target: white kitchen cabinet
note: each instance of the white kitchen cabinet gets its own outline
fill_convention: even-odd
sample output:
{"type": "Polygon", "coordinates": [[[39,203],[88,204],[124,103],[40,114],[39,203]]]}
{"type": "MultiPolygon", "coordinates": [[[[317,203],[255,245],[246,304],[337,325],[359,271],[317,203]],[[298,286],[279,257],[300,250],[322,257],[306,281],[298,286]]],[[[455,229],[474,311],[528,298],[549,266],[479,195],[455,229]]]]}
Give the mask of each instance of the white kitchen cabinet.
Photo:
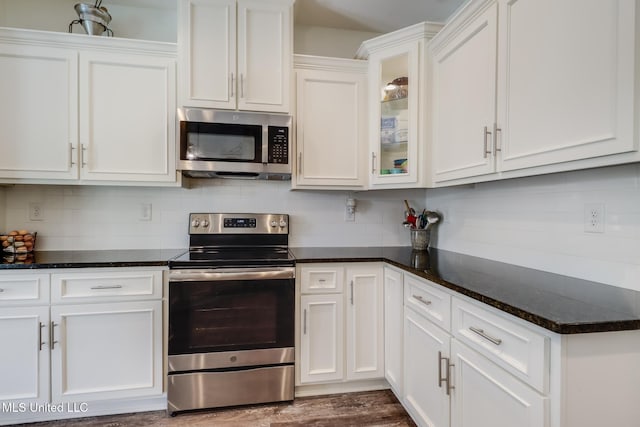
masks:
{"type": "Polygon", "coordinates": [[[142,268],[114,268],[110,269],[79,269],[40,271],[0,272],[0,337],[4,349],[0,355],[0,373],[5,380],[0,384],[0,403],[6,410],[6,417],[0,418],[0,425],[82,416],[161,409],[167,404],[163,394],[162,270],[142,268]],[[53,412],[28,410],[31,403],[60,406],[63,410],[53,412]]]}
{"type": "Polygon", "coordinates": [[[0,141],[0,178],[28,178],[74,180],[78,178],[78,170],[76,160],[78,145],[77,52],[64,48],[17,44],[0,42],[0,112],[0,127],[2,134],[0,141]]]}
{"type": "Polygon", "coordinates": [[[383,271],[384,289],[384,356],[385,378],[398,398],[402,400],[403,392],[403,373],[404,311],[403,273],[390,267],[385,266],[383,271]]]}
{"type": "Polygon", "coordinates": [[[290,103],[290,83],[292,64],[292,10],[293,0],[180,0],[178,7],[178,46],[180,66],[180,104],[184,106],[275,112],[288,112],[290,103]]]}
{"type": "Polygon", "coordinates": [[[80,171],[82,180],[111,181],[126,181],[175,182],[175,59],[146,54],[80,51],[80,171]]]}
{"type": "Polygon", "coordinates": [[[345,189],[364,189],[367,183],[366,157],[367,147],[366,129],[367,125],[366,103],[367,89],[366,70],[367,62],[343,59],[313,57],[297,55],[295,59],[296,93],[296,134],[297,154],[295,171],[294,188],[345,189]]]}
{"type": "Polygon", "coordinates": [[[52,399],[57,402],[84,402],[117,398],[121,399],[162,394],[162,301],[143,301],[100,304],[58,305],[51,307],[54,344],[51,354],[52,376],[52,399]]]}
{"type": "Polygon", "coordinates": [[[347,358],[346,371],[347,380],[354,380],[384,377],[383,312],[383,286],[382,271],[381,267],[361,266],[346,266],[346,281],[349,285],[346,314],[346,354],[347,358]]]}
{"type": "Polygon", "coordinates": [[[539,394],[476,352],[455,340],[451,341],[451,360],[455,382],[455,388],[451,395],[451,427],[458,427],[544,427],[549,426],[549,418],[547,402],[548,398],[539,394]]]}
{"type": "Polygon", "coordinates": [[[344,376],[344,335],[343,294],[329,294],[327,295],[302,295],[300,304],[302,316],[301,323],[300,374],[300,383],[306,383],[332,381],[341,381],[344,376]]]}
{"type": "Polygon", "coordinates": [[[638,79],[636,70],[637,2],[623,0],[606,2],[571,0],[558,5],[550,0],[540,1],[477,0],[469,3],[432,42],[433,68],[433,108],[434,182],[439,183],[461,183],[460,179],[475,177],[480,180],[503,177],[521,176],[637,160],[638,141],[634,133],[635,89],[638,79]]]}
{"type": "Polygon", "coordinates": [[[297,276],[301,278],[299,285],[301,291],[298,329],[300,346],[299,355],[300,366],[299,381],[301,385],[320,383],[334,383],[383,378],[384,372],[383,320],[382,316],[383,304],[382,269],[381,264],[336,264],[303,264],[299,269],[297,276]],[[337,282],[346,286],[334,286],[337,282]]]}
{"type": "Polygon", "coordinates": [[[369,59],[369,103],[370,177],[370,188],[394,188],[423,187],[427,185],[430,178],[429,163],[429,148],[424,142],[426,129],[425,124],[427,116],[427,68],[426,43],[442,27],[431,23],[421,23],[364,42],[357,56],[369,59]]]}
{"type": "Polygon", "coordinates": [[[80,38],[73,35],[0,28],[0,71],[9,77],[0,83],[3,95],[0,105],[0,122],[7,131],[0,138],[0,183],[147,185],[176,185],[178,179],[175,166],[175,50],[172,44],[101,38],[80,38]],[[46,112],[34,115],[34,109],[46,112]]]}
{"type": "Polygon", "coordinates": [[[49,306],[37,306],[35,307],[8,307],[0,308],[0,339],[3,349],[0,353],[0,375],[2,379],[0,383],[0,403],[17,405],[24,404],[28,405],[32,403],[41,404],[49,402],[50,355],[49,348],[49,306]]]}

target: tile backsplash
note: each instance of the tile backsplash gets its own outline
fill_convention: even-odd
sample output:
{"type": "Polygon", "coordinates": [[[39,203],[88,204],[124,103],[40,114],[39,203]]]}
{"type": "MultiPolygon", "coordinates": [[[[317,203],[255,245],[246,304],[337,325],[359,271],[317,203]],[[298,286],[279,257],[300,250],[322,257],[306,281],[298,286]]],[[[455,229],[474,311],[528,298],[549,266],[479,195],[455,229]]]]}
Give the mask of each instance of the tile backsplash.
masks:
{"type": "Polygon", "coordinates": [[[455,187],[427,190],[427,207],[443,212],[444,222],[439,225],[435,245],[440,248],[544,270],[632,289],[640,290],[640,165],[627,165],[455,187]],[[585,205],[601,202],[605,206],[604,233],[585,233],[585,205]]]}
{"type": "Polygon", "coordinates": [[[416,205],[424,203],[424,190],[361,192],[351,194],[357,201],[356,222],[345,222],[345,206],[348,192],[314,191],[291,191],[289,182],[229,180],[194,180],[190,182],[191,188],[152,188],[84,186],[32,186],[22,185],[6,188],[6,228],[24,228],[38,232],[37,249],[42,250],[116,249],[151,248],[184,248],[188,246],[188,213],[193,212],[273,212],[289,214],[291,226],[290,245],[295,246],[393,246],[409,244],[408,231],[401,226],[404,208],[402,200],[408,198],[416,205]],[[29,205],[34,202],[41,204],[44,221],[29,221],[29,205]],[[151,205],[151,220],[143,220],[143,205],[151,205]]]}

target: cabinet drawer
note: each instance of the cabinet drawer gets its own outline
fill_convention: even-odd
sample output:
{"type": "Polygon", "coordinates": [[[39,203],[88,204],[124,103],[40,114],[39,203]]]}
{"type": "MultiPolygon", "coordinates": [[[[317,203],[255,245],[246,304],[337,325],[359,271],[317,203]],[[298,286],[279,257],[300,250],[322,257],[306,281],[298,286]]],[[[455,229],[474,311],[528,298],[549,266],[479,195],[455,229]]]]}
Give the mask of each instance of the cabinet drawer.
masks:
{"type": "Polygon", "coordinates": [[[4,274],[0,275],[0,306],[34,304],[49,304],[49,287],[50,283],[48,274],[39,274],[27,273],[25,274],[4,274]]]}
{"type": "Polygon", "coordinates": [[[120,271],[97,272],[87,273],[52,274],[52,294],[51,298],[53,303],[84,301],[111,301],[139,299],[160,299],[162,295],[162,272],[158,270],[154,271],[144,270],[126,271],[120,271]]]}
{"type": "Polygon", "coordinates": [[[418,278],[411,275],[405,275],[405,286],[404,293],[405,305],[412,308],[446,331],[450,331],[451,321],[451,313],[450,309],[451,297],[448,293],[442,291],[431,285],[427,280],[418,278]]]}
{"type": "Polygon", "coordinates": [[[305,294],[322,293],[340,293],[343,291],[344,273],[344,268],[340,266],[325,265],[305,265],[300,268],[301,286],[301,292],[305,294]]]}
{"type": "Polygon", "coordinates": [[[452,304],[452,333],[454,337],[483,354],[491,360],[542,393],[548,393],[549,373],[549,338],[510,319],[504,314],[490,308],[485,308],[454,297],[452,304]]]}

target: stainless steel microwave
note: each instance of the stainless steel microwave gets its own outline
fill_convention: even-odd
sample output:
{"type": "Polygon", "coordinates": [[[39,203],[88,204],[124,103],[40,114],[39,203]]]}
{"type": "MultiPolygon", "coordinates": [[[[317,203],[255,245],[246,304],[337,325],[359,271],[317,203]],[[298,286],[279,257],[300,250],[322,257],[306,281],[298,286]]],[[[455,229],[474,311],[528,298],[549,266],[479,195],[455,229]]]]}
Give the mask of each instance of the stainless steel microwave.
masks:
{"type": "Polygon", "coordinates": [[[195,178],[235,178],[258,179],[287,180],[291,179],[291,115],[227,111],[197,108],[180,108],[178,112],[179,129],[178,168],[184,175],[195,178]]]}

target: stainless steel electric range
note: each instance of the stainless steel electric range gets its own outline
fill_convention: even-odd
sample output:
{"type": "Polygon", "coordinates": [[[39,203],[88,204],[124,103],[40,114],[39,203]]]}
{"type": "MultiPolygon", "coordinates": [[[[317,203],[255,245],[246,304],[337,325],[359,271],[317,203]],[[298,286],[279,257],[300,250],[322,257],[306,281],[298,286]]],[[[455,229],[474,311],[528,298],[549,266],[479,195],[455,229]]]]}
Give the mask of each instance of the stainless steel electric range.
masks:
{"type": "Polygon", "coordinates": [[[192,213],[190,217],[190,248],[189,252],[169,262],[169,299],[168,374],[167,378],[168,412],[172,415],[179,411],[291,400],[294,396],[294,365],[295,261],[288,249],[288,214],[244,214],[192,213]]]}

